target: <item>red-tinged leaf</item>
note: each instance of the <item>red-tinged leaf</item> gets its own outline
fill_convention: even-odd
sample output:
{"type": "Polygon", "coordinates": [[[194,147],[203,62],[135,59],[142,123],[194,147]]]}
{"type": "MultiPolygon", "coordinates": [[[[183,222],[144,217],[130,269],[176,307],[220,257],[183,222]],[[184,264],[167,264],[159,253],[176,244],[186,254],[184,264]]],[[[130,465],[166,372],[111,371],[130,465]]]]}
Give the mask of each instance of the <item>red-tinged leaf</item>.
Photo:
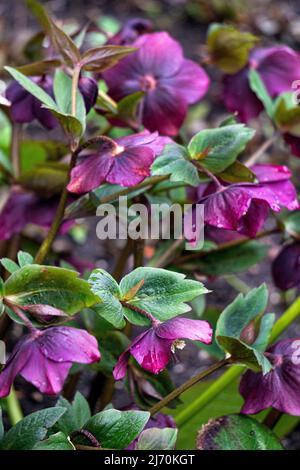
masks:
{"type": "Polygon", "coordinates": [[[59,67],[61,65],[61,61],[58,59],[49,59],[47,60],[37,61],[29,64],[18,67],[16,69],[25,75],[30,76],[34,76],[46,74],[50,72],[55,68],[59,67]]]}
{"type": "Polygon", "coordinates": [[[29,314],[36,319],[39,323],[46,324],[58,323],[65,320],[68,316],[65,312],[57,308],[53,307],[49,305],[41,304],[31,304],[33,305],[22,306],[22,310],[26,311],[29,314]]]}
{"type": "Polygon", "coordinates": [[[35,16],[46,33],[49,35],[56,50],[60,53],[67,65],[71,65],[72,66],[79,63],[81,55],[79,50],[73,41],[62,29],[58,27],[49,15],[43,6],[36,0],[27,0],[27,4],[29,8],[35,16]]]}
{"type": "Polygon", "coordinates": [[[109,45],[91,49],[84,53],[81,60],[81,64],[83,69],[89,71],[95,71],[99,72],[111,67],[117,63],[121,59],[131,53],[137,49],[130,47],[109,45]]]}

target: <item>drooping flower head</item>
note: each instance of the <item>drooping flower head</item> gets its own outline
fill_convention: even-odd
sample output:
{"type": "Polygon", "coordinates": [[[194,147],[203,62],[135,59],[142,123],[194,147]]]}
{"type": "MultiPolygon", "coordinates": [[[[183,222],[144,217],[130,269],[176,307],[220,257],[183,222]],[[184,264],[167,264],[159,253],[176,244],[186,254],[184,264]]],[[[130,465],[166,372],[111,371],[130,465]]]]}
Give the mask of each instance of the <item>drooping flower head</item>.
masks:
{"type": "Polygon", "coordinates": [[[300,339],[288,339],[280,341],[269,348],[265,354],[275,368],[265,375],[248,370],[243,376],[240,385],[240,392],[245,401],[243,406],[241,412],[245,414],[255,414],[266,408],[272,407],[280,411],[293,415],[300,416],[300,397],[299,393],[300,381],[300,339]]]}
{"type": "Polygon", "coordinates": [[[100,150],[96,153],[86,155],[81,158],[79,163],[73,170],[71,176],[71,180],[68,186],[70,192],[79,194],[89,191],[98,187],[105,181],[114,184],[118,184],[124,186],[133,186],[141,182],[150,175],[150,168],[156,156],[162,152],[164,145],[168,143],[171,139],[163,137],[159,137],[157,133],[150,133],[144,130],[143,132],[119,138],[114,140],[110,139],[101,144],[100,150]]]}
{"type": "Polygon", "coordinates": [[[210,344],[212,340],[212,328],[208,322],[200,320],[193,320],[181,317],[177,317],[161,323],[160,321],[153,322],[153,326],[135,338],[128,348],[122,353],[114,370],[113,375],[116,380],[120,380],[126,375],[127,365],[130,355],[132,355],[142,368],[154,374],[160,373],[167,365],[176,348],[182,349],[184,345],[182,339],[188,339],[200,341],[206,344],[210,344]]]}
{"type": "Polygon", "coordinates": [[[70,327],[53,327],[42,331],[38,330],[34,330],[24,337],[17,343],[0,375],[0,397],[4,397],[8,395],[11,387],[16,376],[20,375],[26,380],[31,383],[43,393],[51,395],[57,394],[61,391],[66,378],[72,363],[78,363],[89,364],[99,361],[101,357],[96,339],[84,330],[70,327]]]}
{"type": "MultiPolygon", "coordinates": [[[[56,196],[49,198],[42,198],[32,192],[26,191],[19,187],[15,186],[12,189],[0,212],[0,240],[8,240],[15,234],[19,234],[27,224],[34,224],[43,227],[50,227],[60,199],[56,196]]],[[[60,230],[63,233],[68,230],[73,222],[68,221],[63,224],[60,230]]]]}
{"type": "Polygon", "coordinates": [[[300,287],[300,242],[294,242],[284,247],[277,256],[274,260],[272,266],[272,273],[274,282],[276,286],[280,289],[285,291],[294,287],[300,287]]]}
{"type": "MultiPolygon", "coordinates": [[[[275,212],[279,212],[283,206],[292,211],[299,208],[296,191],[293,185],[289,180],[291,173],[289,169],[285,166],[269,165],[264,164],[260,165],[255,165],[251,169],[257,175],[258,183],[239,183],[218,187],[213,183],[208,185],[198,203],[204,205],[204,220],[206,224],[219,228],[236,231],[239,233],[249,237],[254,237],[264,224],[270,209],[275,212]]],[[[191,225],[191,235],[187,234],[188,238],[193,242],[193,228],[191,225]]]]}
{"type": "Polygon", "coordinates": [[[153,24],[151,20],[140,18],[134,18],[127,21],[120,30],[114,36],[109,39],[108,44],[119,45],[129,45],[133,43],[139,36],[143,34],[152,32],[154,28],[153,29],[153,24]]]}
{"type": "Polygon", "coordinates": [[[156,130],[165,135],[176,135],[183,122],[187,112],[187,107],[201,99],[208,89],[209,79],[206,73],[199,65],[192,61],[184,58],[182,49],[178,42],[164,32],[141,35],[132,45],[139,50],[123,59],[115,66],[104,72],[103,76],[109,88],[109,94],[118,101],[126,96],[139,91],[143,91],[145,95],[140,104],[143,125],[152,132],[156,130]]]}
{"type": "MultiPolygon", "coordinates": [[[[17,82],[13,81],[8,87],[6,91],[6,97],[11,103],[11,116],[13,121],[19,123],[29,123],[35,120],[39,121],[42,126],[50,130],[55,128],[58,124],[58,122],[51,112],[42,106],[41,102],[26,90],[17,82]]],[[[95,104],[98,94],[98,88],[97,83],[93,78],[87,77],[82,77],[79,81],[78,87],[83,97],[87,114],[95,104]]],[[[45,75],[42,77],[31,77],[31,79],[53,98],[53,83],[52,78],[45,75]]]]}
{"type": "Polygon", "coordinates": [[[232,75],[225,75],[224,82],[223,98],[225,105],[229,111],[238,113],[239,119],[243,122],[247,122],[251,119],[256,117],[263,109],[262,103],[251,89],[249,83],[249,71],[253,69],[257,70],[270,96],[274,98],[286,91],[291,91],[292,82],[299,79],[300,73],[300,58],[299,54],[287,46],[277,46],[265,48],[256,48],[250,54],[249,65],[237,73],[232,75]]]}

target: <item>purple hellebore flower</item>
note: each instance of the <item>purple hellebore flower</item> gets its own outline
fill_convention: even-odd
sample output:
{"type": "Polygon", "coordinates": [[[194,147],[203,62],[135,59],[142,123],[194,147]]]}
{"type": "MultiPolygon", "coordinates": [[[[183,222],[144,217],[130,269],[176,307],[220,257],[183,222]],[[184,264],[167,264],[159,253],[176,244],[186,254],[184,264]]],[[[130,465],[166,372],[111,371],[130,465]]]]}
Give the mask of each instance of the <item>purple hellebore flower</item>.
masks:
{"type": "Polygon", "coordinates": [[[272,266],[272,274],[275,285],[281,290],[285,291],[294,287],[300,287],[300,242],[295,242],[285,246],[280,252],[274,260],[272,266]]]}
{"type": "Polygon", "coordinates": [[[127,45],[132,44],[141,34],[149,33],[153,31],[153,25],[152,21],[146,19],[140,18],[135,18],[127,21],[117,34],[109,39],[108,44],[119,45],[127,45]]]}
{"type": "Polygon", "coordinates": [[[250,88],[248,76],[249,70],[256,69],[260,76],[270,96],[274,98],[284,92],[291,91],[292,82],[299,79],[300,73],[300,58],[299,54],[287,46],[277,46],[265,48],[256,48],[251,52],[248,66],[244,68],[236,74],[224,76],[223,100],[228,110],[232,112],[237,112],[240,120],[243,122],[247,122],[251,119],[256,117],[263,110],[263,106],[261,102],[250,88]]]}
{"type": "MultiPolygon", "coordinates": [[[[44,128],[51,130],[57,126],[58,122],[51,112],[47,109],[43,108],[41,102],[27,91],[17,82],[13,81],[8,87],[6,91],[6,97],[11,103],[11,116],[13,121],[19,123],[29,123],[37,119],[44,128]]],[[[31,77],[31,79],[53,98],[53,87],[52,78],[45,76],[41,77],[31,77]]]]}
{"type": "Polygon", "coordinates": [[[187,107],[201,99],[209,87],[209,79],[205,71],[197,63],[184,58],[181,45],[165,32],[141,35],[131,46],[138,48],[136,52],[124,58],[115,66],[102,74],[109,88],[109,94],[117,101],[135,92],[142,91],[146,94],[141,100],[140,107],[143,125],[152,132],[156,130],[165,135],[176,135],[182,124],[187,113],[187,107]]]}
{"type": "Polygon", "coordinates": [[[114,140],[109,139],[101,145],[100,150],[96,153],[82,156],[81,160],[72,171],[71,176],[71,180],[68,186],[70,192],[79,194],[87,192],[98,187],[105,181],[114,184],[118,184],[122,186],[133,186],[141,182],[150,175],[150,168],[156,156],[162,152],[164,145],[172,141],[166,137],[160,137],[157,132],[151,133],[144,131],[143,132],[122,137],[114,140]]]}
{"type": "Polygon", "coordinates": [[[300,338],[282,340],[271,346],[265,354],[275,368],[265,375],[248,370],[242,377],[240,385],[240,392],[243,397],[245,402],[241,410],[242,414],[255,414],[267,408],[272,407],[287,414],[300,416],[300,397],[299,393],[300,383],[300,338]]]}
{"type": "MultiPolygon", "coordinates": [[[[48,228],[51,224],[56,211],[59,200],[59,198],[55,196],[48,199],[44,199],[33,193],[22,189],[18,187],[13,187],[8,198],[0,212],[0,240],[8,240],[15,234],[20,233],[25,226],[30,223],[33,224],[48,228]]],[[[65,233],[73,222],[66,221],[61,228],[61,233],[65,233]]]]}
{"type": "MultiPolygon", "coordinates": [[[[203,195],[197,203],[204,205],[204,222],[209,225],[228,230],[233,230],[248,237],[255,237],[256,233],[261,229],[268,215],[270,208],[275,212],[279,212],[283,206],[292,211],[299,208],[296,191],[293,185],[289,180],[291,173],[289,169],[285,166],[272,165],[262,164],[253,166],[252,171],[257,175],[258,183],[238,183],[217,187],[214,182],[208,185],[203,195]]],[[[192,223],[186,233],[187,238],[193,243],[194,232],[192,223]]]]}
{"type": "Polygon", "coordinates": [[[65,380],[72,363],[78,363],[89,364],[99,361],[101,357],[98,348],[97,340],[91,335],[84,330],[70,327],[53,327],[42,331],[38,330],[34,330],[29,334],[23,337],[15,346],[4,368],[0,374],[0,397],[4,397],[8,395],[11,387],[16,376],[20,375],[26,380],[34,385],[43,393],[54,395],[59,393],[62,389],[65,380]]]}
{"type": "Polygon", "coordinates": [[[98,94],[98,86],[96,80],[90,77],[81,77],[79,80],[78,84],[78,88],[82,95],[85,105],[87,115],[91,109],[92,109],[96,102],[98,94]]]}
{"type": "Polygon", "coordinates": [[[134,339],[130,345],[121,355],[114,369],[113,373],[115,380],[121,380],[126,375],[127,365],[130,355],[132,355],[142,368],[154,374],[160,373],[167,365],[176,348],[182,349],[184,346],[182,339],[188,338],[188,339],[200,341],[206,344],[210,344],[212,340],[212,328],[208,322],[200,320],[193,320],[182,317],[178,317],[162,322],[157,320],[152,322],[152,327],[142,333],[134,339]]]}

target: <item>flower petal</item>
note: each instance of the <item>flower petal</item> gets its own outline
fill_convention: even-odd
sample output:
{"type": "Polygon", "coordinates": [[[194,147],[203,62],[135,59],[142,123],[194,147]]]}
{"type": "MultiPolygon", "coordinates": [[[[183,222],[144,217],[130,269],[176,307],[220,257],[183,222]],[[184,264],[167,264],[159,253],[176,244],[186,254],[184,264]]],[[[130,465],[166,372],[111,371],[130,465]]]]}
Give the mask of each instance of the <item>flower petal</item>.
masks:
{"type": "Polygon", "coordinates": [[[99,361],[101,356],[98,348],[98,344],[96,338],[88,333],[84,330],[71,327],[53,327],[43,331],[43,332],[36,341],[42,354],[47,358],[58,363],[66,362],[91,363],[99,361]]]}
{"type": "Polygon", "coordinates": [[[73,169],[71,173],[71,179],[67,187],[68,191],[78,194],[84,193],[96,188],[105,180],[109,171],[113,164],[113,156],[109,153],[103,153],[101,154],[96,154],[88,155],[82,158],[81,162],[77,165],[73,169]]]}
{"type": "Polygon", "coordinates": [[[106,178],[109,183],[116,184],[123,186],[133,186],[143,181],[146,177],[150,176],[150,169],[155,157],[154,153],[150,147],[127,147],[121,154],[114,157],[113,164],[106,178]]]}
{"type": "Polygon", "coordinates": [[[161,338],[171,340],[182,339],[186,339],[197,340],[209,345],[212,341],[212,335],[213,333],[211,325],[206,321],[200,320],[194,320],[182,317],[177,317],[166,321],[162,323],[155,329],[156,335],[161,338]]]}
{"type": "Polygon", "coordinates": [[[173,341],[160,338],[161,337],[157,336],[155,331],[152,327],[151,329],[147,331],[145,335],[141,338],[139,342],[130,347],[130,352],[142,368],[154,374],[158,374],[165,368],[169,361],[171,356],[171,345],[173,341]]]}

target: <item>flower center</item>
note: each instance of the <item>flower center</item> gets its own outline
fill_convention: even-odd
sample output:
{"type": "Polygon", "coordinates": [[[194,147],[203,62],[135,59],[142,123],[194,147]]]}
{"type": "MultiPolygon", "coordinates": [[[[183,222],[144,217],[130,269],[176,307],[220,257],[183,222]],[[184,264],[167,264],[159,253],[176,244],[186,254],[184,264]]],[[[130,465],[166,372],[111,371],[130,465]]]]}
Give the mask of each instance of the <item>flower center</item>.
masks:
{"type": "Polygon", "coordinates": [[[171,348],[172,353],[175,353],[176,351],[176,349],[183,350],[186,345],[185,341],[177,339],[178,340],[176,340],[172,343],[171,348]]]}
{"type": "Polygon", "coordinates": [[[124,153],[125,148],[124,146],[120,146],[116,144],[116,145],[111,152],[114,157],[115,157],[122,153],[123,151],[124,153]]]}
{"type": "Polygon", "coordinates": [[[156,79],[151,75],[146,75],[140,78],[140,84],[142,91],[146,91],[144,92],[150,91],[156,88],[156,79]]]}

